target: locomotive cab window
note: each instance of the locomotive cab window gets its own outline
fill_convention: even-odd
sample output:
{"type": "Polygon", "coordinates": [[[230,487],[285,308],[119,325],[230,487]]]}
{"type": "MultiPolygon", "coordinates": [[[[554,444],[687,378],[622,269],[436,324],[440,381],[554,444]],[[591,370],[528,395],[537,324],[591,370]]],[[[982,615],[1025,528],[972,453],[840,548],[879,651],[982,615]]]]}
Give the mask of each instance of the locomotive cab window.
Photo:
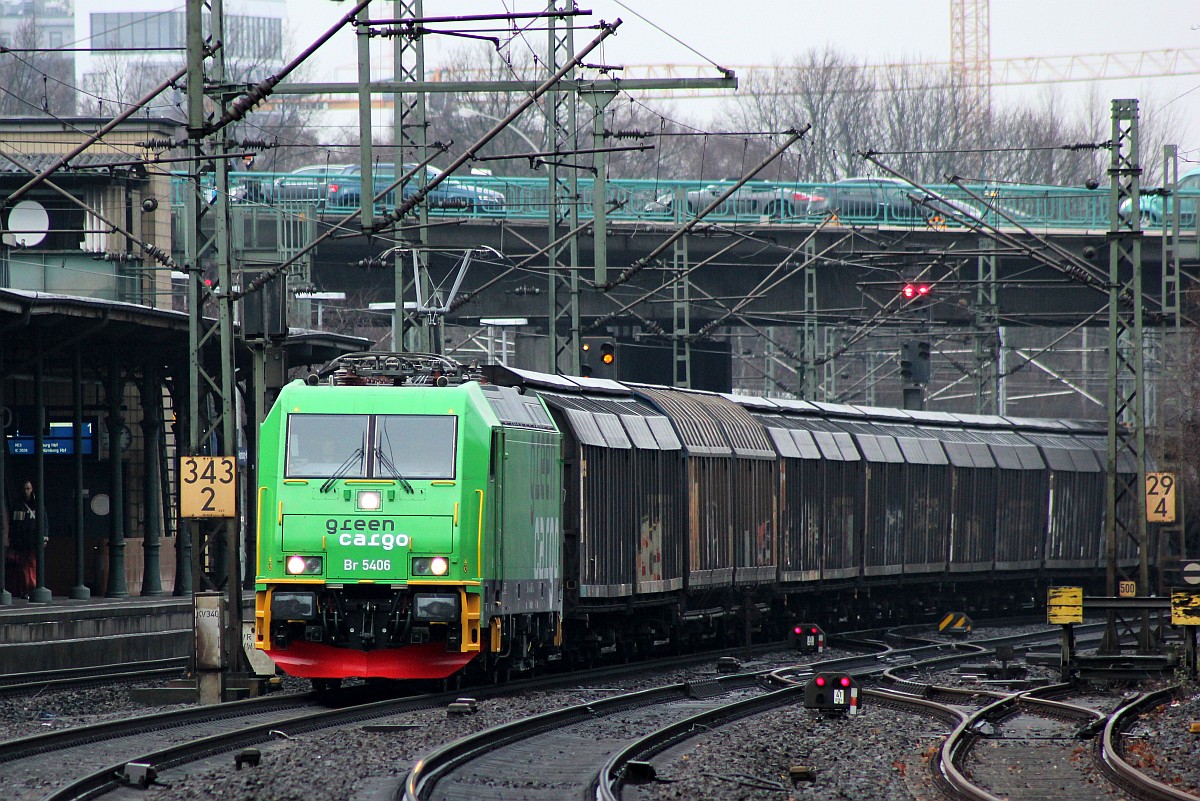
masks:
{"type": "Polygon", "coordinates": [[[398,415],[377,415],[371,470],[373,477],[404,479],[453,479],[455,475],[456,437],[456,416],[398,415]]]}
{"type": "Polygon", "coordinates": [[[286,476],[293,478],[312,478],[327,477],[336,473],[345,478],[361,478],[366,476],[365,444],[367,443],[368,417],[363,415],[305,414],[291,414],[288,420],[286,463],[286,476]]]}
{"type": "Polygon", "coordinates": [[[421,479],[453,479],[455,475],[456,443],[456,417],[450,416],[416,415],[367,415],[293,414],[289,416],[286,459],[286,475],[290,478],[320,478],[334,476],[341,478],[421,479]]]}

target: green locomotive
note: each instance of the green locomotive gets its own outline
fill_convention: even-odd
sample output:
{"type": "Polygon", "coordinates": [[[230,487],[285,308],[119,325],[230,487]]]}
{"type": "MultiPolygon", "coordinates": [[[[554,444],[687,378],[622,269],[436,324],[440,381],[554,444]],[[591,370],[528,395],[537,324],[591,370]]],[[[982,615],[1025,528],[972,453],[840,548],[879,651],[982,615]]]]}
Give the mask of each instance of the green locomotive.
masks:
{"type": "Polygon", "coordinates": [[[525,654],[561,642],[561,479],[560,434],[540,398],[480,382],[457,363],[434,356],[370,353],[341,359],[328,386],[295,381],[284,388],[262,426],[258,495],[255,644],[289,674],[330,682],[346,677],[444,678],[482,654],[519,662],[525,654]]]}
{"type": "Polygon", "coordinates": [[[327,683],[346,677],[444,678],[466,667],[495,677],[560,657],[587,662],[779,635],[801,620],[882,620],[972,599],[978,608],[1009,611],[1040,595],[1049,580],[1096,581],[1103,577],[1103,468],[1107,447],[1103,424],[891,409],[712,393],[489,366],[478,373],[442,356],[368,353],[342,357],[323,371],[317,386],[297,381],[285,387],[263,425],[259,458],[256,642],[285,672],[327,683]]]}

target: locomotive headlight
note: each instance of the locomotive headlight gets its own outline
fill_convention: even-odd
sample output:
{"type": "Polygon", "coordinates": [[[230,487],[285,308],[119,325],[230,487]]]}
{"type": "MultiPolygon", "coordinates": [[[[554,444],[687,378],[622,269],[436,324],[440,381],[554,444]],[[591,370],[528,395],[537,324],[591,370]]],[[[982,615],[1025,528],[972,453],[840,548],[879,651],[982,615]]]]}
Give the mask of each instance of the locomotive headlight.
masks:
{"type": "Polygon", "coordinates": [[[416,557],[411,560],[411,575],[416,576],[443,576],[447,574],[449,570],[449,561],[446,557],[439,556],[435,557],[416,557]]]}
{"type": "Polygon", "coordinates": [[[357,492],[356,501],[358,510],[367,511],[378,511],[382,505],[382,492],[379,490],[361,490],[357,492]]]}
{"type": "Polygon", "coordinates": [[[314,556],[292,555],[287,558],[286,563],[286,572],[290,575],[308,575],[321,573],[323,564],[323,559],[319,556],[314,556]]]}

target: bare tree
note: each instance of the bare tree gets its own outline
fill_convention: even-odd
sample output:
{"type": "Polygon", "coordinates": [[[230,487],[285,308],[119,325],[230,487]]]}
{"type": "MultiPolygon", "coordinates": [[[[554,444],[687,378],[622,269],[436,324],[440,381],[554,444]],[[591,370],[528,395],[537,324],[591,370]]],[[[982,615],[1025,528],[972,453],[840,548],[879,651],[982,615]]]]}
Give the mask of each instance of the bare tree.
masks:
{"type": "MultiPolygon", "coordinates": [[[[730,130],[775,130],[810,121],[814,128],[798,147],[800,176],[805,180],[832,181],[869,171],[857,153],[863,151],[887,152],[888,163],[899,171],[924,182],[938,183],[951,175],[977,180],[1053,185],[1079,185],[1103,175],[1106,153],[1087,144],[1101,144],[1109,138],[1109,105],[1092,96],[1082,113],[1075,113],[1057,91],[1049,91],[1035,104],[993,109],[982,115],[968,106],[967,97],[948,72],[915,65],[897,65],[881,71],[863,69],[830,48],[803,53],[786,69],[771,70],[766,77],[752,77],[720,123],[730,130]]],[[[1163,143],[1179,140],[1182,125],[1177,107],[1148,101],[1143,103],[1140,133],[1144,178],[1158,181],[1163,143]]],[[[770,143],[764,139],[754,145],[757,152],[766,153],[770,143]]]]}
{"type": "MultiPolygon", "coordinates": [[[[309,99],[275,94],[228,133],[236,148],[245,140],[268,145],[255,162],[256,170],[281,171],[308,160],[319,144],[312,131],[317,109],[309,99]]],[[[79,102],[80,111],[101,116],[116,113],[123,105],[141,97],[180,67],[181,62],[120,53],[103,53],[95,59],[95,68],[85,75],[79,102]]],[[[259,82],[278,69],[284,60],[279,44],[266,38],[254,39],[242,36],[239,16],[228,16],[225,30],[230,44],[225,62],[225,82],[232,90],[259,82]]],[[[185,99],[181,89],[167,91],[149,105],[149,113],[183,120],[186,114],[185,99]]],[[[310,69],[304,64],[290,76],[291,80],[304,81],[310,69]]]]}
{"type": "MultiPolygon", "coordinates": [[[[72,60],[54,52],[14,52],[8,49],[0,57],[0,114],[7,116],[36,116],[47,112],[61,115],[70,114],[73,108],[74,93],[72,60]]],[[[17,50],[29,50],[41,47],[37,23],[34,18],[28,18],[15,30],[9,46],[17,50]]]]}

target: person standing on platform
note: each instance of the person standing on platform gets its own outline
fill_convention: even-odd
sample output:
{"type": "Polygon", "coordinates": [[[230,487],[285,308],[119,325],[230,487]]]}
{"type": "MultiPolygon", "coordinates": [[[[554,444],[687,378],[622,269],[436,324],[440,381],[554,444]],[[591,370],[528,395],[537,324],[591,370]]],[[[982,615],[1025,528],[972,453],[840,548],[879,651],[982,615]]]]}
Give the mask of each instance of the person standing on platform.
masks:
{"type": "Polygon", "coordinates": [[[11,504],[8,531],[8,547],[15,556],[20,584],[17,595],[28,598],[37,586],[37,558],[38,538],[42,536],[42,529],[36,513],[36,499],[31,481],[25,481],[21,491],[11,504]]]}

